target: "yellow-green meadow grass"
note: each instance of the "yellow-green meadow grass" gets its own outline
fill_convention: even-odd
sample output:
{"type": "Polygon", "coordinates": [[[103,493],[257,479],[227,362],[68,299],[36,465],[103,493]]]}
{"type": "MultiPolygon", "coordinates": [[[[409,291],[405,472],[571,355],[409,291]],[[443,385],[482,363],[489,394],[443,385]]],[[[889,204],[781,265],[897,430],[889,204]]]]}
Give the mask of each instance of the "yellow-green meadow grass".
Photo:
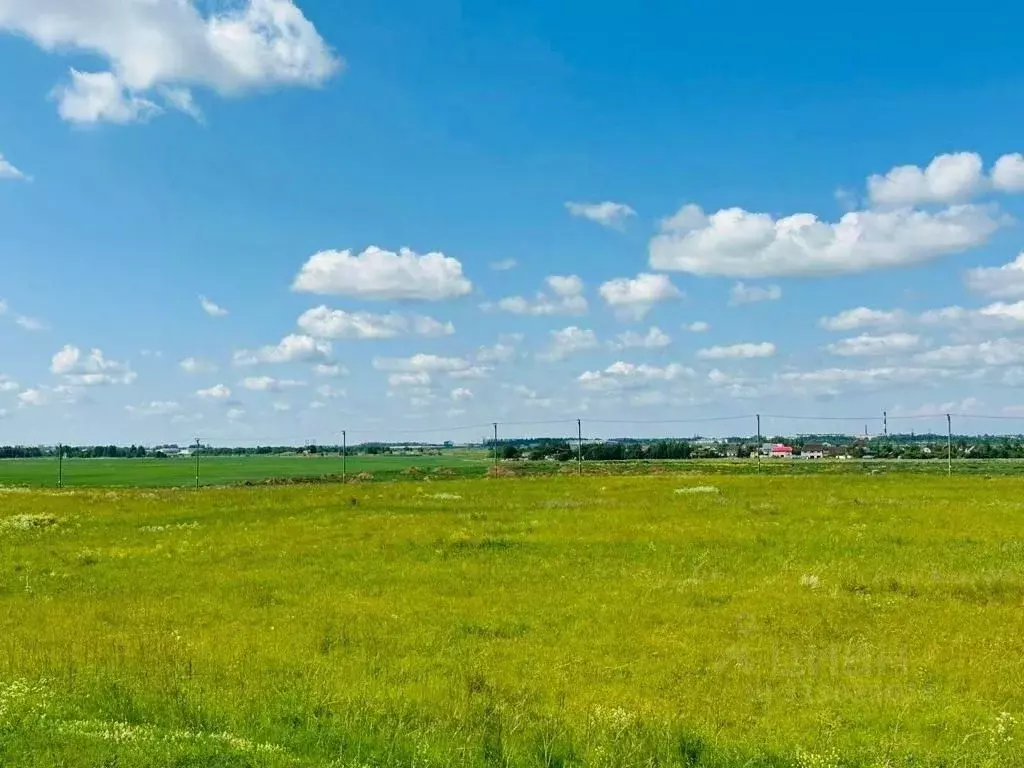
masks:
{"type": "Polygon", "coordinates": [[[669,475],[529,477],[371,484],[174,490],[0,491],[0,766],[195,766],[792,766],[797,767],[1024,766],[1024,565],[1024,479],[898,475],[770,477],[669,475]]]}

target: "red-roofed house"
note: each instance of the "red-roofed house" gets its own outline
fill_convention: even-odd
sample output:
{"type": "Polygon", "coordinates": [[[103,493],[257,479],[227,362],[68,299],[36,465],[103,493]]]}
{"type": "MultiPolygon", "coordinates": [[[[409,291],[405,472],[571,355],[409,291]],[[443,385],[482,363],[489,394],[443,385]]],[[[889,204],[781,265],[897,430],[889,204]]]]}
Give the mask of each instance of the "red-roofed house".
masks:
{"type": "Polygon", "coordinates": [[[793,448],[783,444],[773,444],[769,454],[771,458],[793,458],[793,448]]]}

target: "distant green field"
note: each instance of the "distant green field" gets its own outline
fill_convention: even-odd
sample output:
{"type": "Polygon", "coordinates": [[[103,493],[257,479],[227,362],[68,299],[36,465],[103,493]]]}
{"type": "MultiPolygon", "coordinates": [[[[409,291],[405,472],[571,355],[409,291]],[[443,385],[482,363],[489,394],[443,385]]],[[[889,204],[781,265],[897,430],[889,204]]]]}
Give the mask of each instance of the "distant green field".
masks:
{"type": "MultiPolygon", "coordinates": [[[[63,483],[65,487],[182,487],[195,485],[196,462],[194,458],[162,459],[65,459],[63,463],[63,483]]],[[[204,485],[222,485],[302,477],[341,476],[343,459],[337,455],[308,457],[287,456],[200,457],[200,482],[204,485]]],[[[398,475],[416,466],[430,473],[447,470],[461,474],[470,471],[483,475],[488,465],[488,457],[483,451],[453,451],[442,455],[384,456],[351,456],[347,458],[347,470],[350,478],[364,472],[382,478],[398,475]]],[[[0,460],[0,485],[56,487],[58,478],[58,463],[56,458],[0,460]]]]}
{"type": "MultiPolygon", "coordinates": [[[[877,475],[897,473],[942,475],[948,473],[946,460],[826,460],[820,461],[764,460],[759,469],[755,459],[730,460],[692,460],[584,462],[583,473],[603,475],[678,473],[787,475],[802,474],[877,475]]],[[[63,487],[194,487],[196,462],[191,458],[165,459],[65,459],[63,466],[63,487]]],[[[341,480],[342,458],[336,455],[308,457],[287,455],[279,456],[200,457],[200,483],[209,486],[306,479],[341,480]]],[[[457,450],[438,455],[417,455],[349,456],[346,462],[349,480],[366,473],[376,480],[430,477],[479,477],[485,475],[492,464],[492,455],[483,450],[457,450]]],[[[56,487],[58,478],[57,458],[19,460],[0,460],[0,486],[56,487]]],[[[957,460],[953,464],[954,475],[1024,475],[1024,460],[957,460]]],[[[577,472],[577,462],[501,462],[502,474],[535,475],[577,472]]]]}

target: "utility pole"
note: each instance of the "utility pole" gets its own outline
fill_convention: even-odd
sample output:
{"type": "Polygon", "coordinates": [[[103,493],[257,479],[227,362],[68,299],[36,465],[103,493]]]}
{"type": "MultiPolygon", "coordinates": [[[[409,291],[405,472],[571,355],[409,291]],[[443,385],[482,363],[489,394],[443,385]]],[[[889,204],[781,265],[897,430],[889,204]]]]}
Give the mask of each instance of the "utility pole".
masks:
{"type": "Polygon", "coordinates": [[[888,437],[887,422],[887,412],[883,410],[883,431],[886,438],[888,437]]]}
{"type": "Polygon", "coordinates": [[[757,430],[757,441],[756,445],[757,457],[757,472],[761,473],[762,438],[761,433],[761,426],[760,415],[756,414],[757,430]]]}
{"type": "Polygon", "coordinates": [[[58,487],[59,489],[63,487],[63,475],[62,471],[63,453],[63,448],[62,444],[58,444],[58,487]]]}
{"type": "Polygon", "coordinates": [[[578,474],[582,476],[582,432],[581,419],[577,419],[578,431],[578,474]]]}
{"type": "Polygon", "coordinates": [[[201,445],[199,437],[196,437],[195,448],[195,486],[197,490],[200,488],[200,449],[201,445]]]}
{"type": "Polygon", "coordinates": [[[950,414],[946,413],[947,423],[947,452],[948,476],[951,476],[952,472],[952,441],[951,418],[950,414]]]}
{"type": "Polygon", "coordinates": [[[343,483],[347,483],[347,434],[345,430],[342,430],[342,467],[343,483]]]}
{"type": "Polygon", "coordinates": [[[493,464],[496,471],[498,464],[498,425],[496,421],[493,424],[494,437],[493,442],[493,464]]]}

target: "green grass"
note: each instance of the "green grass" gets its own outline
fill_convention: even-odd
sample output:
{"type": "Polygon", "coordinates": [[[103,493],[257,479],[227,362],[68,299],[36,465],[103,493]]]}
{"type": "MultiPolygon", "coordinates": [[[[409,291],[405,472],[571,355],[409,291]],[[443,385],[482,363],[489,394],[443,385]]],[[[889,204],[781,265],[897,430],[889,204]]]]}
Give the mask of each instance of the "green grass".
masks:
{"type": "MultiPolygon", "coordinates": [[[[63,464],[63,487],[157,488],[195,487],[195,460],[190,458],[171,459],[66,459],[63,464]]],[[[338,455],[307,457],[287,455],[281,456],[201,457],[200,484],[207,486],[298,480],[341,481],[342,461],[338,455]]],[[[485,450],[455,450],[436,455],[349,456],[346,469],[350,480],[361,474],[372,480],[421,479],[424,475],[436,477],[485,477],[492,464],[492,456],[485,450]]],[[[760,472],[768,476],[785,475],[917,474],[940,475],[948,473],[946,460],[833,460],[817,461],[763,460],[760,472]]],[[[599,475],[681,473],[750,475],[759,472],[756,460],[707,460],[584,462],[584,473],[599,475]]],[[[20,460],[0,460],[0,486],[56,487],[58,479],[57,458],[20,460]]],[[[953,464],[954,475],[1024,475],[1024,460],[957,460],[953,464]]],[[[517,475],[534,475],[576,473],[576,462],[501,462],[502,472],[517,475]]]]}
{"type": "Polygon", "coordinates": [[[1019,720],[1024,714],[1024,482],[1012,477],[847,476],[768,477],[666,475],[654,477],[552,477],[202,490],[0,491],[0,766],[150,766],[654,766],[852,768],[1024,765],[1019,720]]]}
{"type": "MultiPolygon", "coordinates": [[[[192,487],[195,483],[196,463],[193,457],[167,459],[65,459],[62,466],[64,487],[192,487]]],[[[303,477],[342,476],[342,459],[337,455],[303,457],[296,455],[282,456],[200,457],[200,480],[203,485],[219,485],[303,477]]],[[[439,455],[351,456],[347,458],[347,473],[352,477],[360,473],[370,473],[377,479],[392,478],[416,466],[428,472],[444,471],[484,473],[489,465],[486,453],[481,451],[452,451],[439,455]]],[[[58,479],[58,462],[55,458],[0,460],[0,485],[56,487],[58,479]]]]}

